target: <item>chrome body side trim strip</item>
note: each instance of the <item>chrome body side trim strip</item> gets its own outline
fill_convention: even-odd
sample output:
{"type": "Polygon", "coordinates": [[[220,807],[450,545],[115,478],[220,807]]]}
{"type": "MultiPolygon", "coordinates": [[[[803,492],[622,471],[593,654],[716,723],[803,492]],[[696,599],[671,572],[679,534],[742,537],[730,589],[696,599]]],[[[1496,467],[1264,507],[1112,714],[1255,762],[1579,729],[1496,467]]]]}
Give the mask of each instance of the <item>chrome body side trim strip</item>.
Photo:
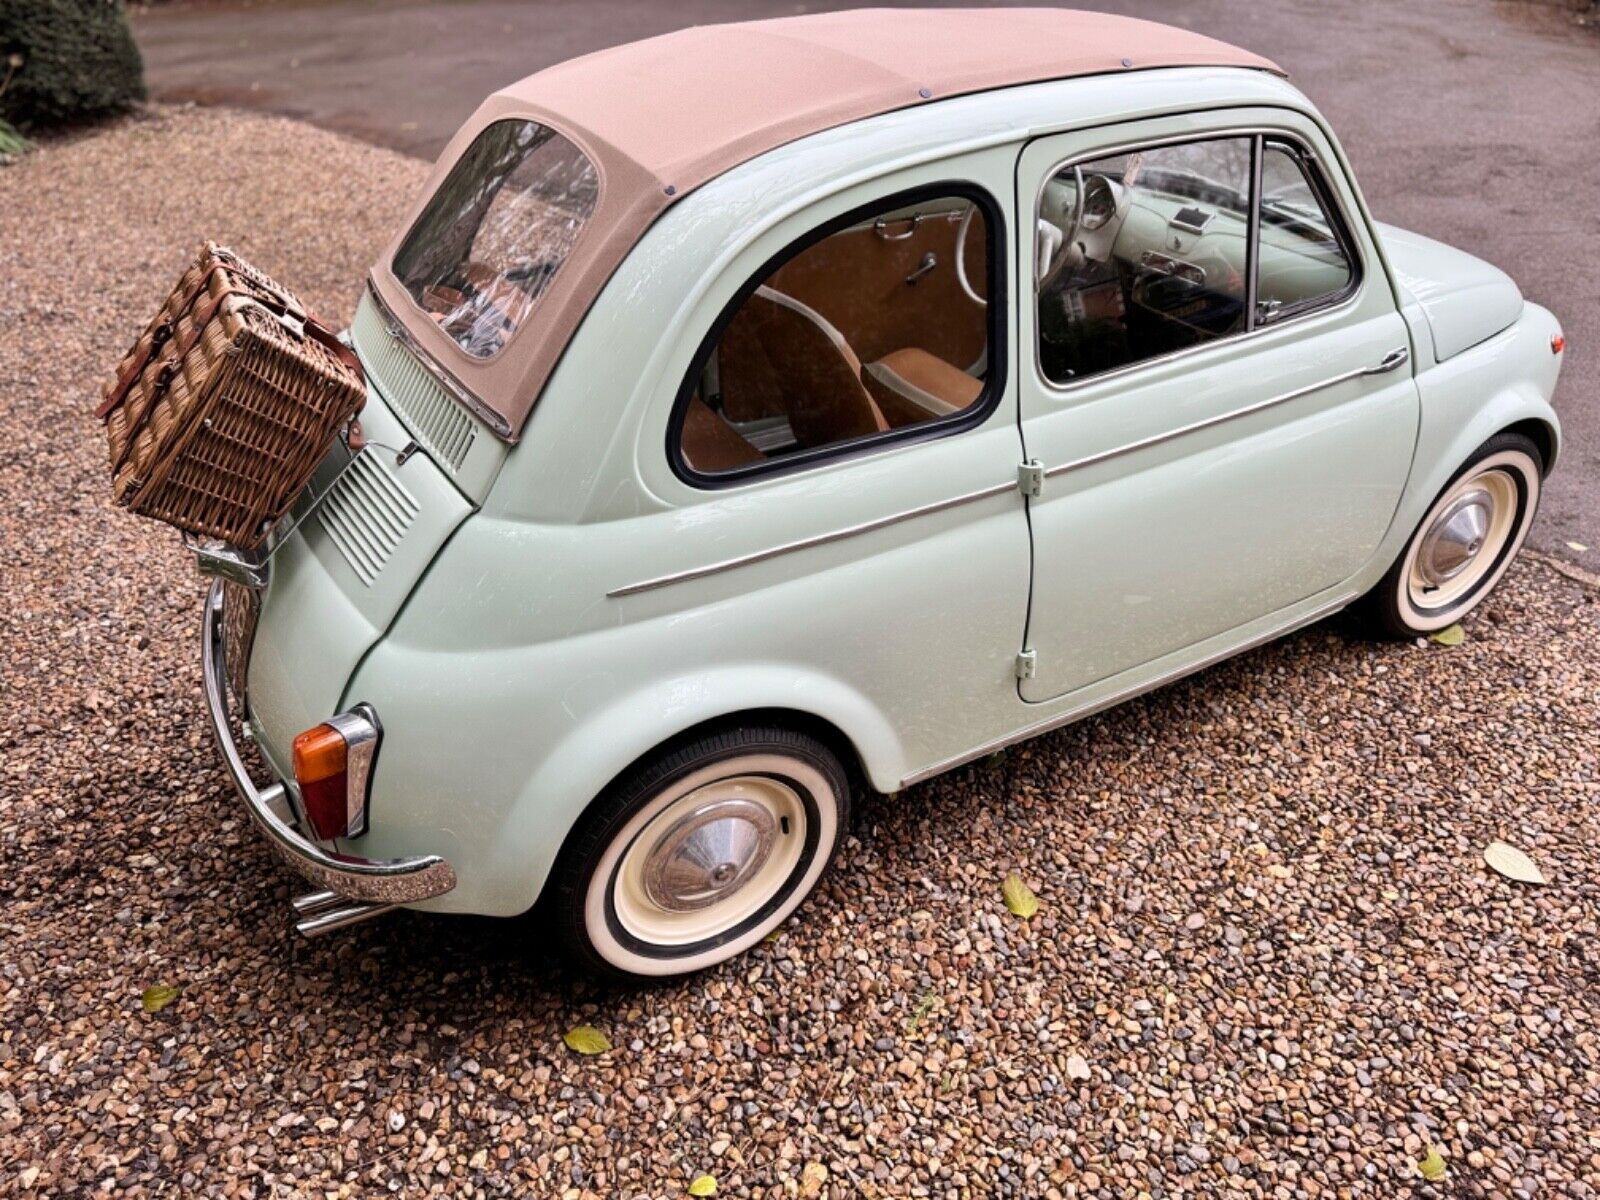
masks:
{"type": "Polygon", "coordinates": [[[1337,375],[1254,403],[1225,413],[1203,419],[1181,427],[1166,431],[1117,447],[1046,468],[1044,477],[1049,478],[1158,445],[1284,404],[1311,394],[1358,378],[1391,372],[1409,360],[1409,350],[1403,346],[1388,353],[1378,364],[1350,370],[1337,375]]]}
{"type": "Polygon", "coordinates": [[[770,559],[791,552],[823,545],[882,529],[908,520],[941,512],[969,503],[1017,491],[1017,485],[1013,480],[826,533],[800,539],[703,566],[622,586],[607,592],[608,598],[617,598],[703,577],[770,559]]]}
{"type": "Polygon", "coordinates": [[[227,688],[222,640],[223,591],[221,582],[214,582],[206,598],[201,643],[204,692],[211,724],[223,762],[252,819],[274,849],[292,869],[323,890],[364,905],[390,905],[424,900],[453,890],[457,877],[450,863],[435,854],[405,859],[373,860],[328,851],[304,837],[287,818],[285,786],[279,781],[259,790],[251,779],[233,738],[228,721],[227,688]]]}
{"type": "Polygon", "coordinates": [[[510,424],[500,415],[458,381],[434,356],[422,347],[390,309],[369,277],[366,291],[385,327],[436,379],[439,384],[457,401],[500,438],[515,443],[510,424]]]}
{"type": "MultiPolygon", "coordinates": [[[[1007,482],[819,535],[777,545],[722,561],[618,587],[607,592],[608,598],[619,598],[757,563],[794,551],[816,547],[1012,491],[1018,485],[1007,482]]],[[[1116,448],[1047,468],[1043,474],[1048,478],[1144,449],[1288,402],[1353,379],[1393,371],[1409,360],[1409,350],[1403,346],[1390,352],[1376,365],[1357,368],[1265,400],[1116,448]]]]}
{"type": "Polygon", "coordinates": [[[1238,655],[1247,652],[1320,620],[1347,606],[1360,593],[1352,591],[1341,595],[1286,623],[1239,645],[1219,651],[1191,664],[1186,664],[1149,680],[1128,686],[1104,697],[1053,715],[906,777],[899,783],[902,790],[1006,747],[1086,718],[1146,692],[1152,691],[1238,655]]]}

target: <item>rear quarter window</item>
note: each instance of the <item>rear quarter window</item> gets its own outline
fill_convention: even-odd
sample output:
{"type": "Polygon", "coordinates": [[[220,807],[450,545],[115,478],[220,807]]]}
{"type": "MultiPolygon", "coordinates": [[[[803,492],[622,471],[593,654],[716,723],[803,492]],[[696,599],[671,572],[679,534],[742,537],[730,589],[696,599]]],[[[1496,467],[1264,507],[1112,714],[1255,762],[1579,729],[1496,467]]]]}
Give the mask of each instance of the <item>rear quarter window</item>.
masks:
{"type": "Polygon", "coordinates": [[[462,349],[475,358],[492,358],[525,323],[571,251],[595,207],[600,187],[594,165],[575,144],[547,126],[528,120],[504,120],[488,126],[461,155],[404,240],[393,261],[394,274],[416,304],[462,349]]]}

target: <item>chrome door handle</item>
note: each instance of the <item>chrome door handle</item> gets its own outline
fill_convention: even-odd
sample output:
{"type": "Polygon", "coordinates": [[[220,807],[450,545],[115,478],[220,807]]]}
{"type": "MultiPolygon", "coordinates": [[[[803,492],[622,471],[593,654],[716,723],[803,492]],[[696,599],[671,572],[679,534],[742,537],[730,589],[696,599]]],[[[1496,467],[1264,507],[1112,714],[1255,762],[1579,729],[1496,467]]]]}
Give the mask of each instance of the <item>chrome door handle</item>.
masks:
{"type": "Polygon", "coordinates": [[[1407,362],[1409,358],[1409,350],[1404,346],[1388,352],[1378,364],[1364,369],[1361,374],[1372,375],[1392,372],[1407,362]]]}
{"type": "Polygon", "coordinates": [[[901,241],[912,237],[924,219],[921,213],[914,213],[908,217],[892,218],[879,218],[874,223],[874,232],[880,238],[886,241],[901,241]],[[903,233],[889,233],[889,227],[893,224],[907,225],[903,233]]]}

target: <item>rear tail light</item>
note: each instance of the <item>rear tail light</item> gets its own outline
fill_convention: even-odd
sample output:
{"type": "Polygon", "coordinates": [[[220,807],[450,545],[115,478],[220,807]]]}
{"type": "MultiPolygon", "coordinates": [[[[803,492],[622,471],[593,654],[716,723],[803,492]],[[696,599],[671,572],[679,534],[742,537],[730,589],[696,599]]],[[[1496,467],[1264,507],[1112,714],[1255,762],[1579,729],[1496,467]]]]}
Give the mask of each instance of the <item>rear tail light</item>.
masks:
{"type": "Polygon", "coordinates": [[[321,840],[354,837],[366,832],[366,812],[371,769],[382,731],[375,713],[369,705],[362,704],[296,736],[292,745],[293,772],[300,791],[303,810],[315,836],[321,840]]]}
{"type": "Polygon", "coordinates": [[[1558,333],[1551,336],[1550,343],[1552,353],[1559,355],[1565,350],[1567,342],[1563,334],[1558,333]]]}

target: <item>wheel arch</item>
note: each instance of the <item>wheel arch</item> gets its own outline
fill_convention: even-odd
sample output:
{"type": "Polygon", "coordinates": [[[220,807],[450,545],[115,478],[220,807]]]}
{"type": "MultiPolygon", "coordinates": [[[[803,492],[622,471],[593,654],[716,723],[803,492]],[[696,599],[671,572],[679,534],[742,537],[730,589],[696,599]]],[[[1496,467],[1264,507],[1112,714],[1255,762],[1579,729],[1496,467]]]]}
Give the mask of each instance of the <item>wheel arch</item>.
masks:
{"type": "Polygon", "coordinates": [[[1529,437],[1540,451],[1547,477],[1561,448],[1560,422],[1550,402],[1561,360],[1550,352],[1550,338],[1560,327],[1548,310],[1528,301],[1516,325],[1483,343],[1417,374],[1421,419],[1411,473],[1386,537],[1357,580],[1362,592],[1376,584],[1401,552],[1426,510],[1476,449],[1498,433],[1513,432],[1529,437]]]}
{"type": "Polygon", "coordinates": [[[554,864],[581,818],[615,781],[650,758],[696,738],[737,725],[772,725],[813,736],[837,755],[853,785],[888,789],[905,773],[903,748],[892,726],[867,698],[840,680],[813,676],[790,667],[767,666],[712,673],[687,680],[662,680],[622,698],[579,723],[545,756],[508,812],[499,834],[497,860],[489,869],[497,878],[505,916],[531,908],[537,901],[554,864]]]}
{"type": "Polygon", "coordinates": [[[1560,445],[1559,432],[1552,422],[1536,417],[1529,417],[1514,422],[1496,432],[1517,434],[1527,437],[1539,451],[1542,477],[1548,477],[1555,464],[1560,445]]]}

